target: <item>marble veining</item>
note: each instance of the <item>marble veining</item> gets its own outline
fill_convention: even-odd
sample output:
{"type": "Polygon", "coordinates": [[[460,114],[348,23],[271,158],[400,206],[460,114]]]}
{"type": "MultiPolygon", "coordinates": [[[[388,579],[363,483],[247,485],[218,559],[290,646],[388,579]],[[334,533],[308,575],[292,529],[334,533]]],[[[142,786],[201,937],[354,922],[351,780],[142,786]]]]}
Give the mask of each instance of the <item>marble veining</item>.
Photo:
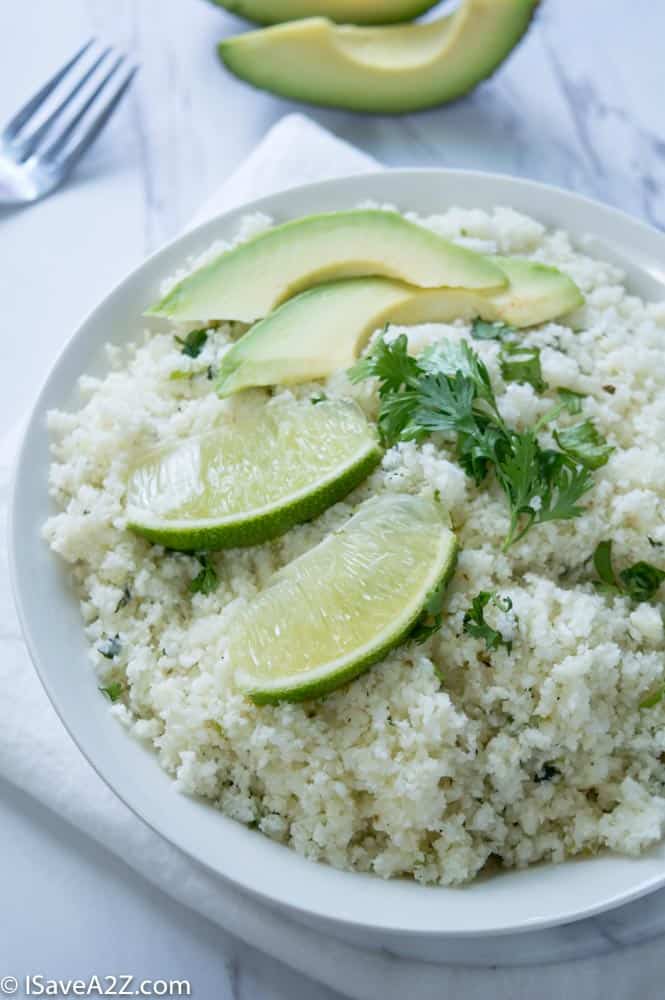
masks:
{"type": "MultiPolygon", "coordinates": [[[[652,62],[660,61],[657,41],[665,16],[650,0],[636,0],[630,5],[588,0],[582,5],[550,2],[541,6],[529,35],[509,63],[470,97],[451,106],[406,116],[361,116],[328,109],[308,109],[316,120],[389,164],[448,165],[504,170],[559,184],[602,198],[660,225],[665,224],[665,113],[652,77],[652,62]]],[[[131,99],[129,150],[143,194],[143,239],[146,252],[175,233],[225,172],[238,163],[260,133],[296,104],[255,91],[223,72],[213,48],[217,39],[242,29],[244,23],[200,0],[183,0],[161,3],[157,18],[151,0],[78,0],[82,34],[91,29],[134,50],[144,67],[131,99]]]]}

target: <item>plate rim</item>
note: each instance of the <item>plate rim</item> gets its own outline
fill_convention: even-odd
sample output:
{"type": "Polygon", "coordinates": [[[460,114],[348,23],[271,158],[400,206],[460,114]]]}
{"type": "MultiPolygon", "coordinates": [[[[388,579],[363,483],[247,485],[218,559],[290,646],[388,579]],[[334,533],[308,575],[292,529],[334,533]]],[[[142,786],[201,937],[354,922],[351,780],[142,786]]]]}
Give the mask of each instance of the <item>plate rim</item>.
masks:
{"type": "MultiPolygon", "coordinates": [[[[659,873],[636,881],[634,887],[607,894],[581,907],[574,906],[521,919],[513,915],[502,922],[461,928],[424,926],[417,920],[377,919],[358,918],[331,905],[296,902],[288,894],[260,889],[255,880],[220,868],[184,838],[164,830],[158,821],[109,775],[97,755],[77,733],[76,721],[67,717],[31,623],[31,612],[27,611],[18,550],[17,516],[32,437],[40,431],[38,424],[45,414],[44,399],[56,381],[63,365],[71,357],[100,313],[135,280],[184,245],[200,239],[210,242],[215,228],[235,225],[244,215],[256,212],[274,213],[273,204],[338,190],[353,199],[353,188],[374,179],[381,184],[388,178],[395,184],[428,177],[443,181],[442,203],[446,181],[473,180],[506,189],[507,201],[510,205],[510,187],[574,202],[655,243],[660,243],[665,258],[665,235],[646,222],[599,201],[556,186],[505,174],[462,169],[422,167],[383,169],[300,185],[252,200],[222,212],[175,237],[126,274],[81,321],[59,350],[34,400],[22,433],[14,464],[8,510],[8,543],[11,586],[23,635],[33,665],[42,686],[70,738],[104,783],[135,815],[159,835],[209,871],[269,906],[282,908],[301,921],[316,921],[333,929],[336,924],[380,937],[465,938],[496,936],[539,930],[581,920],[635,900],[665,885],[665,856],[659,873]]],[[[370,880],[376,886],[396,885],[378,877],[340,871],[328,865],[304,859],[291,848],[273,843],[260,833],[259,838],[300,861],[313,880],[317,871],[327,879],[355,879],[359,886],[370,880]]],[[[417,893],[470,893],[471,887],[460,888],[417,886],[417,893]]],[[[232,823],[246,835],[252,833],[206,803],[205,808],[225,824],[232,823]]],[[[133,741],[130,735],[112,719],[122,740],[133,741]]],[[[599,858],[586,862],[571,860],[564,865],[599,864],[599,858]]],[[[543,867],[556,871],[563,866],[546,863],[543,867]]],[[[149,753],[159,773],[161,770],[154,754],[149,753]]],[[[499,878],[506,879],[517,874],[512,870],[499,878]]]]}

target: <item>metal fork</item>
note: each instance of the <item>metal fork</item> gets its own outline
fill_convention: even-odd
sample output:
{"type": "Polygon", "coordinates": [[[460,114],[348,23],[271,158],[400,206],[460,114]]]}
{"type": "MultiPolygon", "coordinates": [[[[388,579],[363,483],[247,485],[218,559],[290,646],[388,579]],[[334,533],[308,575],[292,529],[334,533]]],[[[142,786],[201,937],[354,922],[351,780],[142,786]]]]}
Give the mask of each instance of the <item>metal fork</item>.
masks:
{"type": "Polygon", "coordinates": [[[131,84],[139,66],[128,64],[126,56],[115,53],[110,45],[97,54],[93,48],[96,39],[91,39],[15,114],[0,133],[0,205],[18,205],[37,201],[61,185],[101,132],[131,84]],[[75,67],[79,69],[78,79],[49,111],[49,98],[75,67]],[[94,61],[85,67],[84,55],[90,51],[94,61]],[[66,109],[72,105],[72,113],[67,116],[66,109]]]}

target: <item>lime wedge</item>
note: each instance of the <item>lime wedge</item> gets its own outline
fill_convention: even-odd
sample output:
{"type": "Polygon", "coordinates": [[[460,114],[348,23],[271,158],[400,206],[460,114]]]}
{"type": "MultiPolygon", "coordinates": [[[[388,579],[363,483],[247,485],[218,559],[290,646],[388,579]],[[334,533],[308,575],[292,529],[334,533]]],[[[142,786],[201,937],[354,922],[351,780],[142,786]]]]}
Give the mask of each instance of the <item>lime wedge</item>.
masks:
{"type": "Polygon", "coordinates": [[[146,454],[131,473],[128,485],[127,515],[129,527],[155,543],[183,551],[205,550],[258,544],[282,534],[297,523],[312,519],[346,495],[367,476],[382,456],[373,429],[356,403],[344,400],[318,402],[290,400],[266,405],[241,414],[234,420],[207,433],[146,454]]]}
{"type": "Polygon", "coordinates": [[[276,573],[265,589],[238,611],[229,628],[228,656],[237,686],[258,704],[300,700],[320,696],[351,680],[405,639],[426,608],[431,609],[431,595],[440,593],[454,570],[457,544],[444,511],[436,500],[401,494],[387,494],[367,500],[341,530],[325,538],[321,543],[276,573]]]}

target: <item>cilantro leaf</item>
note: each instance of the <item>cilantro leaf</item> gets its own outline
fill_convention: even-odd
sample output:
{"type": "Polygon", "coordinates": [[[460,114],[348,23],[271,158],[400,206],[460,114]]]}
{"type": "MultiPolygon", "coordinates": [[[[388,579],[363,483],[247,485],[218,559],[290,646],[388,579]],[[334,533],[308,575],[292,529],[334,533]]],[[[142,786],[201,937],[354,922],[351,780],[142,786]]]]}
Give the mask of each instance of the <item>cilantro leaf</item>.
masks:
{"type": "MultiPolygon", "coordinates": [[[[349,373],[354,382],[373,376],[379,379],[380,406],[378,424],[383,443],[390,446],[401,439],[421,441],[433,433],[454,437],[459,464],[479,487],[492,471],[506,496],[511,520],[504,549],[520,539],[535,523],[579,517],[583,510],[578,501],[594,485],[590,472],[605,456],[606,446],[593,427],[579,424],[575,434],[561,437],[568,450],[542,447],[537,432],[566,409],[572,411],[582,404],[575,393],[560,394],[560,400],[531,428],[520,432],[508,426],[501,416],[487,367],[466,341],[441,340],[416,359],[408,354],[406,337],[402,335],[390,344],[380,341],[349,373]]],[[[526,373],[522,366],[520,372],[541,380],[538,352],[532,350],[526,373]]],[[[515,354],[514,363],[523,366],[524,349],[518,345],[522,358],[515,354]]]]}
{"type": "Polygon", "coordinates": [[[125,585],[121,596],[117,603],[114,613],[117,613],[129,604],[132,599],[132,594],[130,589],[128,585],[125,585]]]}
{"type": "Polygon", "coordinates": [[[486,621],[484,616],[486,607],[491,603],[503,611],[509,611],[512,607],[512,602],[510,598],[499,599],[495,592],[481,591],[472,600],[471,606],[464,615],[463,624],[463,631],[473,637],[485,641],[486,650],[491,651],[503,644],[509,653],[512,649],[512,641],[504,639],[502,633],[490,626],[486,621]]]}
{"type": "Polygon", "coordinates": [[[377,377],[382,381],[379,391],[382,396],[399,391],[402,387],[407,387],[415,381],[420,373],[418,362],[408,354],[408,337],[402,334],[389,344],[382,338],[375,344],[371,352],[365,357],[359,360],[347,373],[351,382],[356,383],[370,377],[377,377]]]}
{"type": "Polygon", "coordinates": [[[442,613],[444,597],[449,579],[448,574],[428,595],[421,615],[410,634],[409,638],[419,644],[423,643],[440,629],[442,622],[442,613]]]}
{"type": "Polygon", "coordinates": [[[587,397],[582,394],[563,387],[557,388],[557,393],[565,409],[572,415],[577,415],[581,413],[583,400],[587,397]]]}
{"type": "Polygon", "coordinates": [[[472,324],[472,337],[477,340],[501,340],[509,336],[516,335],[517,332],[515,328],[503,322],[487,322],[477,317],[472,324]]]}
{"type": "Polygon", "coordinates": [[[419,402],[419,393],[414,390],[405,390],[404,392],[388,395],[383,401],[379,415],[378,426],[381,440],[384,445],[390,446],[400,439],[409,440],[425,436],[414,422],[413,418],[419,402]]]}
{"type": "Polygon", "coordinates": [[[572,415],[576,415],[580,413],[582,409],[582,402],[585,397],[571,390],[563,388],[558,388],[557,393],[559,396],[559,402],[549,409],[540,417],[535,426],[534,430],[540,430],[559,417],[563,412],[567,412],[572,415]]]}
{"type": "Polygon", "coordinates": [[[539,783],[550,781],[561,773],[559,769],[554,765],[548,762],[545,762],[535,775],[533,781],[539,783]]]}
{"type": "Polygon", "coordinates": [[[591,419],[587,419],[572,426],[554,432],[554,436],[561,450],[586,467],[592,469],[597,469],[606,464],[614,450],[612,446],[608,445],[605,438],[598,431],[591,419]]]}
{"type": "Polygon", "coordinates": [[[508,498],[511,512],[510,528],[504,544],[504,550],[523,537],[532,525],[555,520],[570,520],[584,513],[578,502],[594,483],[587,469],[577,465],[560,452],[541,448],[533,431],[527,431],[521,434],[513,434],[511,454],[497,469],[497,476],[508,498]]]}
{"type": "Polygon", "coordinates": [[[618,574],[626,593],[634,602],[648,602],[654,597],[665,579],[665,572],[654,566],[644,561],[639,561],[618,574]]]}
{"type": "Polygon", "coordinates": [[[619,584],[614,571],[612,563],[612,540],[605,540],[598,543],[593,555],[593,564],[600,581],[604,588],[615,592],[619,592],[619,584]]]}
{"type": "Polygon", "coordinates": [[[592,488],[594,483],[588,469],[584,466],[574,464],[555,452],[541,452],[540,464],[544,471],[543,490],[541,494],[537,494],[543,503],[537,513],[536,522],[541,523],[548,521],[573,519],[582,515],[585,510],[577,504],[581,497],[592,488]]]}
{"type": "Polygon", "coordinates": [[[660,703],[665,696],[665,688],[661,688],[642,699],[639,703],[639,707],[642,709],[649,709],[654,707],[660,703]]]}
{"type": "Polygon", "coordinates": [[[106,638],[97,648],[98,652],[107,659],[112,660],[121,652],[121,644],[118,633],[115,636],[106,638]]]}
{"type": "Polygon", "coordinates": [[[454,375],[448,376],[441,374],[426,374],[420,382],[418,394],[418,404],[413,413],[413,417],[420,428],[428,433],[437,432],[450,432],[473,433],[477,426],[474,405],[476,397],[476,387],[470,378],[457,371],[454,375]]]}
{"type": "Polygon", "coordinates": [[[593,555],[593,562],[599,580],[596,584],[598,588],[607,593],[619,594],[623,593],[636,603],[647,602],[653,598],[665,580],[665,571],[658,568],[644,561],[640,561],[628,567],[619,573],[618,579],[612,564],[612,540],[605,540],[598,544],[593,555]]]}
{"type": "Polygon", "coordinates": [[[190,581],[190,592],[208,595],[212,593],[217,589],[219,582],[218,575],[207,554],[197,555],[201,568],[197,576],[190,581]]]}
{"type": "Polygon", "coordinates": [[[193,358],[197,358],[201,352],[208,338],[208,332],[204,329],[196,329],[188,333],[184,339],[176,336],[176,340],[181,346],[181,354],[193,358]]]}
{"type": "Polygon", "coordinates": [[[529,383],[539,394],[547,390],[547,384],[543,378],[540,359],[540,349],[535,347],[526,347],[519,343],[505,343],[502,347],[500,361],[501,373],[505,382],[529,383]]]}
{"type": "Polygon", "coordinates": [[[113,682],[105,687],[99,687],[99,691],[105,695],[110,702],[115,703],[122,695],[125,689],[123,684],[119,682],[113,682]]]}
{"type": "Polygon", "coordinates": [[[459,374],[470,380],[474,385],[478,398],[483,399],[497,412],[495,399],[488,370],[484,363],[465,340],[455,341],[443,339],[426,350],[419,360],[419,367],[429,374],[442,374],[449,377],[454,377],[459,374]]]}

